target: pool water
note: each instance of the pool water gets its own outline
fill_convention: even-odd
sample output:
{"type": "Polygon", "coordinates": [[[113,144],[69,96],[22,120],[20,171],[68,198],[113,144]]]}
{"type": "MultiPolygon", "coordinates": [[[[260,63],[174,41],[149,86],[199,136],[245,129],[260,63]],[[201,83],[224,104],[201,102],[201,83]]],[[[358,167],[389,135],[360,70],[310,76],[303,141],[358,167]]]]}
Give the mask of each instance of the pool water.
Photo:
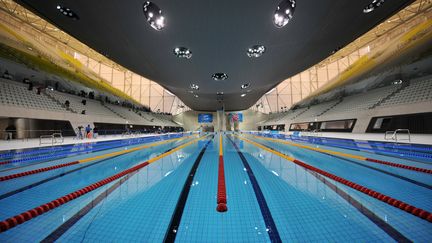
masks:
{"type": "Polygon", "coordinates": [[[286,156],[294,158],[304,163],[399,200],[428,212],[432,212],[432,174],[353,158],[348,155],[361,156],[419,168],[432,169],[432,147],[425,146],[393,147],[389,144],[349,142],[342,140],[313,140],[258,133],[254,134],[209,133],[198,135],[185,134],[156,136],[140,139],[132,139],[119,142],[105,142],[86,145],[3,152],[0,156],[0,177],[105,155],[111,155],[89,161],[6,180],[0,181],[0,222],[100,181],[140,164],[144,166],[121,177],[0,233],[0,242],[101,242],[285,242],[390,242],[401,241],[430,242],[432,230],[431,222],[386,203],[330,178],[292,162],[286,156]],[[227,212],[216,211],[220,178],[219,154],[223,150],[224,185],[226,189],[227,212]],[[305,148],[319,148],[341,153],[342,157],[305,148]],[[292,146],[283,142],[293,142],[307,147],[292,146]]]}

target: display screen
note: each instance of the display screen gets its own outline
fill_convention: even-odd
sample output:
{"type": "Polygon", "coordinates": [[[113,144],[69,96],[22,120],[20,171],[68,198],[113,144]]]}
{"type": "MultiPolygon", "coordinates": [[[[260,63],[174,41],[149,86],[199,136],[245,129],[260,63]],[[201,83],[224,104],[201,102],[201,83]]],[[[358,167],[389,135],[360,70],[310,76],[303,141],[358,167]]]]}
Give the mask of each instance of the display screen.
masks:
{"type": "Polygon", "coordinates": [[[198,114],[198,122],[201,123],[212,123],[213,121],[213,115],[211,114],[198,114]]]}
{"type": "Polygon", "coordinates": [[[229,113],[229,117],[231,121],[236,122],[243,122],[243,114],[239,112],[237,113],[229,113]]]}

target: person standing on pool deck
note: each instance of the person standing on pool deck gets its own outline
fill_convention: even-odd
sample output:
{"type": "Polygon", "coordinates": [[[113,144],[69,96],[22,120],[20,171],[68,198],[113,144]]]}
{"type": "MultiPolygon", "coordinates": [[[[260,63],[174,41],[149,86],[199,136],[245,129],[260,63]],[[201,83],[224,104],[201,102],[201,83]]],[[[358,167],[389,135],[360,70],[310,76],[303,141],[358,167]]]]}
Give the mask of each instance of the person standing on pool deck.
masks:
{"type": "Polygon", "coordinates": [[[89,138],[89,135],[92,129],[91,128],[89,123],[85,130],[86,132],[86,137],[89,138]]]}

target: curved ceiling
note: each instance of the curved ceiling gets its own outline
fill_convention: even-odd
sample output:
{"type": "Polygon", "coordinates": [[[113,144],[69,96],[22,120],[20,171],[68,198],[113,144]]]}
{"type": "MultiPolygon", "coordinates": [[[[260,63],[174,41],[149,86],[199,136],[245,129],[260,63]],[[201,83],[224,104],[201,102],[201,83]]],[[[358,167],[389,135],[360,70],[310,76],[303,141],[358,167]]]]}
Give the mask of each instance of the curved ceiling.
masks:
{"type": "Polygon", "coordinates": [[[407,0],[395,0],[387,1],[373,12],[365,14],[363,10],[372,0],[347,1],[343,0],[297,0],[293,19],[284,28],[276,28],[272,20],[273,14],[281,0],[220,0],[216,1],[190,0],[179,1],[161,0],[153,0],[161,9],[166,20],[166,27],[160,31],[153,29],[147,22],[143,13],[143,1],[134,0],[122,1],[114,0],[96,1],[76,0],[64,1],[44,0],[23,0],[18,2],[24,6],[89,46],[127,68],[162,85],[176,95],[189,107],[196,110],[217,110],[224,106],[226,110],[241,110],[249,108],[265,93],[282,81],[304,70],[329,56],[334,50],[342,47],[351,42],[411,2],[407,0]],[[255,45],[265,45],[265,52],[260,58],[250,58],[246,53],[249,47],[255,45]],[[188,47],[194,55],[189,59],[175,57],[173,50],[177,47],[188,47]],[[77,14],[78,20],[66,17],[56,9],[57,5],[69,8],[77,14]],[[221,81],[216,81],[211,78],[214,73],[227,73],[228,79],[221,81]],[[200,89],[191,93],[190,84],[197,84],[200,89]],[[250,83],[249,89],[241,89],[241,84],[250,83]],[[218,98],[217,92],[224,92],[218,98]]]}

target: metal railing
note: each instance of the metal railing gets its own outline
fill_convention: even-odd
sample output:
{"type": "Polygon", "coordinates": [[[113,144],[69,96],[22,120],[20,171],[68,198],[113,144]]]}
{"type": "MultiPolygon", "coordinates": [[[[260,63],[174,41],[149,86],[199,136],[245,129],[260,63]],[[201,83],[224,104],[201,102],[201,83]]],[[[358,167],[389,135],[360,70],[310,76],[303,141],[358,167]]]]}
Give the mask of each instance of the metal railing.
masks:
{"type": "Polygon", "coordinates": [[[409,140],[407,141],[411,142],[410,136],[410,132],[409,129],[397,129],[394,131],[387,131],[386,130],[384,139],[387,140],[393,140],[397,142],[403,140],[409,140]],[[402,134],[400,133],[408,135],[405,137],[407,138],[399,138],[398,135],[402,134]],[[392,136],[389,136],[390,135],[392,136]]]}
{"type": "Polygon", "coordinates": [[[51,135],[55,133],[59,133],[64,134],[64,133],[68,134],[72,132],[73,131],[63,130],[31,130],[19,129],[17,130],[0,131],[0,139],[11,139],[9,140],[16,139],[24,141],[25,141],[31,138],[39,138],[40,136],[47,135],[51,135]]]}
{"type": "Polygon", "coordinates": [[[39,138],[39,145],[46,144],[53,144],[51,145],[58,144],[62,144],[64,141],[64,139],[61,133],[54,133],[50,135],[41,135],[39,138]],[[47,142],[43,141],[45,140],[48,139],[48,141],[47,142]]]}

